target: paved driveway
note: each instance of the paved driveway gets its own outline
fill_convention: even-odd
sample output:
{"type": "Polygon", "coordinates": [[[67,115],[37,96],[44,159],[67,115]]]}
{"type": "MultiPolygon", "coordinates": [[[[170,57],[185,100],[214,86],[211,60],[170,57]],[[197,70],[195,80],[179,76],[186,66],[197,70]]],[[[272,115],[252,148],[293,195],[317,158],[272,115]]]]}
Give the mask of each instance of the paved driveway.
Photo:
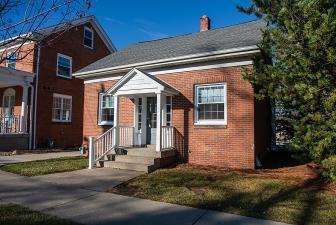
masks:
{"type": "Polygon", "coordinates": [[[50,153],[30,154],[13,155],[9,156],[0,156],[0,165],[2,164],[6,164],[15,163],[32,161],[41,160],[51,159],[55,158],[66,157],[80,156],[81,155],[79,151],[72,151],[70,152],[60,152],[50,153]]]}
{"type": "Polygon", "coordinates": [[[51,175],[32,178],[27,177],[23,177],[6,172],[0,171],[0,204],[10,202],[25,206],[48,214],[57,216],[61,218],[67,218],[83,224],[106,225],[112,224],[121,225],[220,225],[285,225],[281,223],[265,220],[206,210],[159,202],[102,192],[102,190],[111,185],[116,184],[128,176],[130,178],[135,175],[131,171],[127,171],[108,169],[97,169],[90,171],[86,170],[68,173],[51,175]],[[100,188],[100,185],[106,186],[100,188]],[[111,183],[107,182],[111,179],[111,183]],[[97,181],[97,185],[93,184],[97,181]]]}

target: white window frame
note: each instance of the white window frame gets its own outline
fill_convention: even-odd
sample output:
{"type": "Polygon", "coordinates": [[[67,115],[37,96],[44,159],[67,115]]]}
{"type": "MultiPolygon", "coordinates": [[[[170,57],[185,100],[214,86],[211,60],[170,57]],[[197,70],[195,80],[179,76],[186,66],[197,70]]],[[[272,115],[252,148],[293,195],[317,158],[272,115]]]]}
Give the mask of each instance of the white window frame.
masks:
{"type": "MultiPolygon", "coordinates": [[[[168,98],[170,98],[170,105],[171,109],[170,114],[170,125],[168,125],[172,127],[173,125],[173,97],[171,96],[166,96],[166,99],[168,98]]],[[[165,111],[165,123],[168,127],[167,122],[168,122],[167,119],[168,112],[167,109],[167,100],[166,100],[165,111]]]]}
{"type": "MultiPolygon", "coordinates": [[[[98,113],[98,125],[103,126],[113,126],[114,122],[115,121],[102,121],[102,104],[103,96],[106,95],[110,95],[114,97],[113,95],[104,93],[99,93],[99,100],[98,109],[99,107],[98,111],[99,115],[98,113]]],[[[114,109],[114,105],[113,103],[113,107],[110,107],[114,109]]]]}
{"type": "Polygon", "coordinates": [[[15,102],[16,98],[15,100],[16,91],[12,88],[8,88],[3,92],[2,107],[2,111],[0,111],[0,115],[1,114],[5,116],[12,116],[15,114],[11,112],[10,111],[10,115],[6,115],[6,109],[9,108],[10,110],[12,107],[14,112],[15,108],[15,102]],[[7,107],[5,107],[5,99],[6,97],[9,98],[9,106],[7,107]],[[10,98],[12,97],[14,98],[13,105],[10,105],[10,98]]]}
{"type": "Polygon", "coordinates": [[[17,64],[16,66],[17,58],[17,52],[13,51],[14,52],[8,52],[7,55],[6,66],[7,68],[16,69],[17,64]],[[13,53],[15,55],[14,64],[14,68],[10,67],[9,66],[9,58],[13,53]]]}
{"type": "Polygon", "coordinates": [[[68,79],[72,79],[72,57],[59,53],[57,53],[57,61],[56,70],[56,74],[59,78],[60,77],[68,79]],[[67,59],[70,60],[70,77],[65,76],[58,73],[59,59],[59,57],[62,57],[67,59]]]}
{"type": "MultiPolygon", "coordinates": [[[[71,123],[72,121],[72,96],[60,94],[54,93],[53,95],[53,99],[52,104],[54,104],[54,99],[55,97],[65,99],[70,99],[70,120],[57,119],[56,120],[53,116],[54,105],[52,105],[52,122],[58,122],[67,123],[71,123]]],[[[60,116],[62,119],[63,115],[62,117],[64,102],[62,99],[61,108],[61,116],[60,116]]]]}
{"type": "Polygon", "coordinates": [[[84,27],[83,36],[83,43],[84,47],[91,49],[95,48],[94,47],[94,33],[93,29],[90,28],[86,26],[84,27]],[[90,31],[92,35],[91,40],[92,46],[88,46],[86,45],[84,39],[85,41],[85,31],[90,31]]]}
{"type": "Polygon", "coordinates": [[[210,84],[201,84],[195,85],[194,94],[194,125],[212,125],[217,126],[215,125],[222,126],[226,126],[227,124],[227,104],[228,106],[227,99],[227,83],[212,83],[210,84]],[[213,86],[223,86],[224,88],[224,119],[222,120],[198,120],[198,91],[200,87],[206,87],[208,86],[212,87],[213,86]]]}

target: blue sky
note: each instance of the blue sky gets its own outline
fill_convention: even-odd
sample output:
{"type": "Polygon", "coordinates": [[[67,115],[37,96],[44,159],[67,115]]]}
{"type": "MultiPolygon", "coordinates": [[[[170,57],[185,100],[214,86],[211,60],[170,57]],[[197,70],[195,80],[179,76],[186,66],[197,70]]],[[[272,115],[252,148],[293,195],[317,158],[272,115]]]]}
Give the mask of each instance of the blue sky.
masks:
{"type": "Polygon", "coordinates": [[[120,49],[130,44],[142,41],[158,39],[183,34],[191,33],[199,31],[199,18],[205,14],[211,18],[212,28],[216,28],[239,23],[254,20],[255,16],[247,16],[237,11],[236,6],[238,4],[248,5],[249,0],[160,0],[124,0],[120,1],[106,0],[92,0],[92,7],[89,13],[95,15],[106,31],[117,48],[120,49]]]}

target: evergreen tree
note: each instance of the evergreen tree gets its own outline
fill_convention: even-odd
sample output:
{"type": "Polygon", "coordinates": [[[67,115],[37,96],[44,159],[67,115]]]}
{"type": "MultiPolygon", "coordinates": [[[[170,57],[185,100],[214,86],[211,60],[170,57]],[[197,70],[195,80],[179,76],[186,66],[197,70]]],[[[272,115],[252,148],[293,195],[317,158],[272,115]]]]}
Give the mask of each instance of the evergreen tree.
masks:
{"type": "Polygon", "coordinates": [[[336,0],[252,0],[252,4],[246,8],[238,6],[239,11],[249,14],[253,14],[266,21],[268,25],[263,34],[263,40],[260,45],[264,55],[254,58],[254,68],[250,71],[246,71],[245,76],[258,89],[256,97],[261,98],[268,96],[285,106],[286,118],[293,132],[291,147],[301,153],[301,157],[320,163],[324,161],[330,168],[330,163],[334,163],[333,167],[335,172],[336,160],[336,42],[336,0]]]}

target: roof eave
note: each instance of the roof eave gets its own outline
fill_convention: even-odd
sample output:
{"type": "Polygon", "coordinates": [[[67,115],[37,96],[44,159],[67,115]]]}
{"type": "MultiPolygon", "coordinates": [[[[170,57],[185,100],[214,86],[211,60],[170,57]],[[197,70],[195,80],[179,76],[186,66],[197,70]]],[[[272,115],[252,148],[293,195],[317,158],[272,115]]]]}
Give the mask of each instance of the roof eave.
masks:
{"type": "Polygon", "coordinates": [[[189,55],[178,57],[164,59],[152,61],[138,63],[106,68],[95,70],[78,73],[74,73],[73,76],[83,79],[88,78],[104,75],[118,73],[128,71],[134,68],[143,69],[151,69],[163,66],[171,66],[192,63],[208,61],[216,60],[238,56],[243,56],[259,54],[261,49],[256,45],[251,45],[253,46],[249,46],[224,50],[205,53],[189,55]]]}

